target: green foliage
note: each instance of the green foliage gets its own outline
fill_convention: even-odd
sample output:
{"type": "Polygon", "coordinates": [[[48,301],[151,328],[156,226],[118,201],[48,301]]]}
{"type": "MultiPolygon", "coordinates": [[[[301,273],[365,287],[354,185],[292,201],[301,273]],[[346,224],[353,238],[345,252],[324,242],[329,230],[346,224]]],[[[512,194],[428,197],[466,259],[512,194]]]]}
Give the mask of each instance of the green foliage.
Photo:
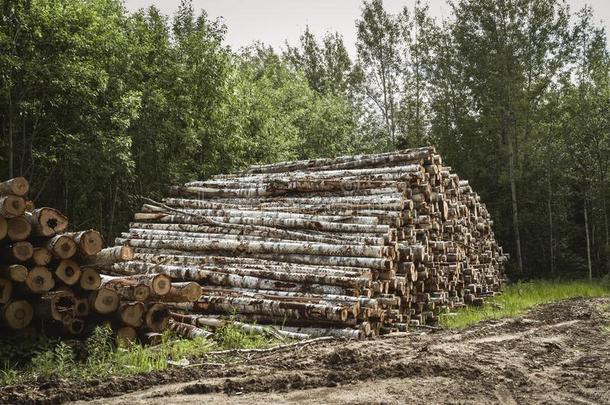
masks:
{"type": "MultiPolygon", "coordinates": [[[[116,348],[112,331],[108,326],[96,328],[84,343],[72,342],[73,345],[44,338],[37,338],[33,340],[26,340],[24,346],[16,339],[3,339],[1,347],[5,353],[12,353],[10,357],[6,358],[0,370],[0,385],[9,385],[37,379],[74,378],[85,380],[101,380],[117,376],[124,376],[164,369],[172,366],[172,362],[190,361],[195,362],[210,352],[216,350],[258,348],[268,347],[276,342],[256,333],[244,332],[232,326],[228,326],[215,333],[214,340],[199,337],[191,340],[179,338],[167,330],[163,335],[161,344],[153,347],[134,344],[124,348],[116,348]]],[[[215,357],[214,362],[224,361],[222,357],[215,357]]]]}
{"type": "Polygon", "coordinates": [[[371,152],[434,143],[445,160],[482,195],[494,219],[497,238],[515,260],[520,255],[524,270],[511,272],[514,277],[548,276],[599,276],[610,272],[610,234],[608,216],[610,189],[610,61],[605,31],[597,26],[590,7],[573,14],[561,0],[452,0],[450,15],[440,23],[429,16],[427,4],[419,2],[394,14],[385,9],[382,0],[363,0],[361,17],[356,21],[357,55],[352,61],[339,34],[330,32],[318,38],[307,28],[297,46],[290,46],[281,54],[259,43],[237,54],[224,44],[226,27],[184,1],[171,19],[153,7],[128,15],[119,0],[0,0],[0,170],[3,178],[19,175],[29,178],[35,205],[58,207],[70,217],[74,228],[94,227],[102,231],[108,242],[125,228],[140,203],[136,195],[160,199],[170,185],[279,160],[371,152]]]}
{"type": "Polygon", "coordinates": [[[441,318],[441,323],[444,327],[453,328],[463,328],[485,320],[520,316],[528,310],[538,305],[546,304],[560,300],[578,297],[605,297],[610,296],[610,284],[606,282],[572,281],[558,281],[542,281],[520,282],[511,285],[506,288],[503,294],[489,301],[482,307],[473,307],[463,310],[459,310],[456,314],[446,315],[441,318]]]}
{"type": "Polygon", "coordinates": [[[229,323],[215,333],[214,338],[218,343],[218,344],[227,349],[252,348],[262,348],[268,346],[269,342],[263,335],[252,332],[246,332],[229,323]]]}

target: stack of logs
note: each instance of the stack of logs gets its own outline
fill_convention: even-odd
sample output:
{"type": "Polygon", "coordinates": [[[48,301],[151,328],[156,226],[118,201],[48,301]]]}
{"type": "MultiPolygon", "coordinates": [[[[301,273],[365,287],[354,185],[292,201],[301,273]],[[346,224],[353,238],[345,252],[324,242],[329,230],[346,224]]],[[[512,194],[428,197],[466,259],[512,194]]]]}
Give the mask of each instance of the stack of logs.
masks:
{"type": "Polygon", "coordinates": [[[156,273],[165,274],[175,281],[200,283],[203,294],[196,302],[168,303],[174,310],[173,319],[184,324],[215,326],[230,317],[233,321],[276,325],[275,330],[296,336],[336,335],[360,338],[406,328],[410,325],[434,324],[440,315],[466,305],[480,305],[484,299],[500,292],[503,279],[503,262],[508,258],[495,241],[489,212],[468,183],[444,165],[432,146],[389,153],[289,162],[253,167],[243,173],[217,176],[207,181],[196,181],[173,189],[174,196],[160,203],[150,200],[137,215],[129,231],[116,240],[117,245],[133,248],[133,260],[108,264],[103,268],[110,274],[135,276],[156,273]]]}
{"type": "Polygon", "coordinates": [[[201,289],[197,283],[172,284],[167,275],[146,275],[120,278],[101,275],[99,271],[104,265],[133,258],[133,250],[128,247],[116,247],[103,249],[103,239],[97,231],[66,232],[69,224],[68,218],[56,209],[46,207],[34,209],[32,202],[26,199],[29,187],[26,179],[19,177],[0,183],[0,329],[7,331],[25,331],[34,328],[49,334],[64,336],[84,336],[96,326],[105,323],[113,326],[119,341],[134,340],[137,334],[158,333],[167,327],[171,320],[169,310],[162,300],[177,291],[194,302],[201,297],[201,289]]]}

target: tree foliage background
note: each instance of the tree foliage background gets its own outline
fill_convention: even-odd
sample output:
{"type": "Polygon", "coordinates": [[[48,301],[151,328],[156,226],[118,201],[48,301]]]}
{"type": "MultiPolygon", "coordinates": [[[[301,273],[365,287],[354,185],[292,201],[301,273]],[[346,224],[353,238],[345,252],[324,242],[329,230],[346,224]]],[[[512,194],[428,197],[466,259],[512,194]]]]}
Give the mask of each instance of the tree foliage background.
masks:
{"type": "Polygon", "coordinates": [[[22,175],[30,180],[35,204],[63,208],[77,228],[96,227],[110,240],[126,227],[142,195],[160,199],[170,185],[238,169],[251,164],[352,153],[371,152],[435,144],[449,166],[468,179],[491,209],[500,241],[512,255],[511,272],[517,277],[605,275],[610,271],[608,213],[610,154],[610,59],[605,31],[597,25],[591,8],[573,11],[561,0],[449,0],[451,14],[441,22],[430,17],[425,2],[392,15],[379,0],[364,0],[357,28],[357,55],[351,58],[339,33],[328,33],[318,39],[308,28],[297,43],[278,50],[256,42],[246,49],[232,50],[223,43],[226,27],[184,1],[174,16],[166,16],[153,7],[129,14],[119,0],[0,0],[0,171],[5,178],[22,175]]]}

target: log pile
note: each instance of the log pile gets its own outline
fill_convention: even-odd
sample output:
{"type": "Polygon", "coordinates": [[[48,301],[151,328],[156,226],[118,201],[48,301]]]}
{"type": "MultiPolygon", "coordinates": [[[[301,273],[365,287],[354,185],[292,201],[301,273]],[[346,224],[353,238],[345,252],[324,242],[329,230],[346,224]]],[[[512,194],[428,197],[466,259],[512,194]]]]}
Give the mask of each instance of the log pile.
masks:
{"type": "Polygon", "coordinates": [[[177,298],[184,296],[193,301],[197,301],[201,295],[201,288],[195,283],[172,283],[166,275],[144,275],[132,277],[112,277],[101,274],[99,270],[106,264],[133,259],[133,250],[128,247],[114,247],[103,249],[103,241],[100,233],[94,230],[67,232],[69,225],[68,218],[56,209],[46,207],[35,209],[33,203],[26,199],[29,187],[27,180],[20,177],[0,183],[0,331],[7,333],[22,332],[34,328],[53,335],[78,337],[84,336],[97,325],[108,324],[114,328],[118,341],[133,340],[138,336],[151,332],[157,333],[168,327],[171,320],[169,310],[163,302],[166,297],[177,298]]]}
{"type": "Polygon", "coordinates": [[[281,325],[273,329],[284,336],[334,336],[365,337],[436,322],[441,314],[466,305],[481,305],[484,299],[500,292],[503,279],[503,264],[507,257],[495,241],[489,212],[466,180],[462,180],[445,165],[432,146],[389,153],[287,162],[250,168],[242,173],[216,176],[209,180],[192,182],[172,189],[173,195],[162,202],[148,201],[116,243],[134,249],[133,260],[107,261],[103,267],[108,274],[136,277],[154,273],[166,274],[175,284],[167,296],[156,297],[173,309],[172,320],[183,324],[172,328],[191,334],[201,326],[214,327],[228,322],[281,325]],[[185,298],[188,294],[181,290],[186,282],[198,282],[204,295],[195,301],[185,298]]]}

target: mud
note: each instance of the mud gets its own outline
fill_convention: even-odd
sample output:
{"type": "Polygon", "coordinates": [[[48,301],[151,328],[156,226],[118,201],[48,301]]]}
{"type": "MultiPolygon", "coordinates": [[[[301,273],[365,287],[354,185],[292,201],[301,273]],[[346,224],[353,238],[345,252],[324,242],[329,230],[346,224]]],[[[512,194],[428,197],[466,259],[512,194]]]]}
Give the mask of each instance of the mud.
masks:
{"type": "Polygon", "coordinates": [[[610,299],[574,299],[538,308],[519,318],[485,322],[465,330],[414,333],[360,342],[333,341],[277,353],[252,355],[238,358],[235,364],[224,366],[209,364],[93,383],[53,381],[37,386],[16,386],[0,388],[0,403],[54,403],[91,400],[99,404],[152,404],[217,402],[242,404],[263,403],[406,403],[543,403],[610,404],[610,299]]]}

